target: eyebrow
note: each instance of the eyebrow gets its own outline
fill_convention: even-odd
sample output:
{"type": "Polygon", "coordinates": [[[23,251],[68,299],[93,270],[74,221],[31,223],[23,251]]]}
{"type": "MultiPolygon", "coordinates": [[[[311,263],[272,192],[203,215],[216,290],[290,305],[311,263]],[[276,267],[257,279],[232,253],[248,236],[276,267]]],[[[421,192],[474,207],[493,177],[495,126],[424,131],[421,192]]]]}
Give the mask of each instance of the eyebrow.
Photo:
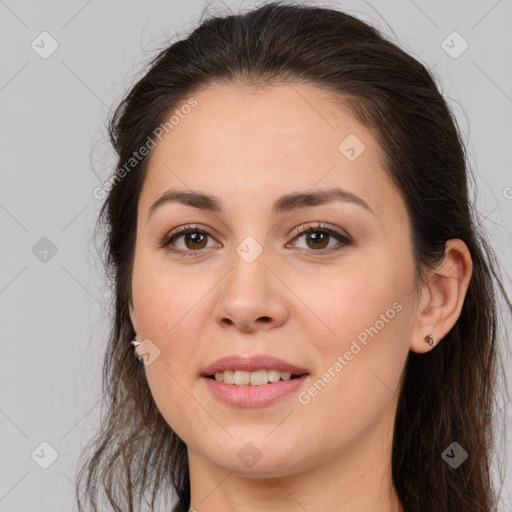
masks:
{"type": "MultiPolygon", "coordinates": [[[[331,189],[308,192],[293,193],[282,196],[275,201],[272,207],[273,214],[282,214],[308,207],[326,204],[335,201],[341,201],[358,205],[375,215],[375,213],[366,201],[351,192],[338,188],[329,188],[331,189]]],[[[148,219],[157,209],[163,205],[171,202],[175,202],[203,210],[221,214],[223,211],[222,202],[218,197],[210,195],[197,191],[188,191],[168,190],[152,204],[148,211],[148,219]]]]}

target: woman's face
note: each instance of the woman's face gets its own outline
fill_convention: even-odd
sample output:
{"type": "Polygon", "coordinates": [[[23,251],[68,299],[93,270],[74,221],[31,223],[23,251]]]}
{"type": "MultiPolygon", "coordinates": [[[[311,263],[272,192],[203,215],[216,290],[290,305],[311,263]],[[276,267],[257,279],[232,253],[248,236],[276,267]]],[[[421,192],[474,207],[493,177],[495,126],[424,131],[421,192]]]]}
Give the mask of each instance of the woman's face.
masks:
{"type": "MultiPolygon", "coordinates": [[[[144,369],[155,401],[165,420],[187,445],[191,464],[211,465],[242,474],[285,476],[336,460],[363,457],[365,447],[385,455],[389,447],[402,369],[414,337],[427,335],[416,330],[417,303],[409,221],[404,202],[384,171],[382,153],[373,135],[352,117],[340,111],[325,93],[311,85],[276,85],[264,89],[212,86],[195,95],[196,107],[182,110],[179,120],[154,148],[139,202],[133,278],[132,321],[139,340],[150,340],[145,347],[153,356],[144,369]],[[246,358],[262,355],[276,357],[308,373],[295,383],[269,383],[264,387],[221,383],[201,375],[217,359],[232,355],[246,358]],[[169,191],[209,195],[217,202],[163,200],[149,212],[156,201],[169,191]],[[168,235],[188,225],[193,226],[189,234],[168,235]],[[315,201],[308,195],[339,189],[315,201]]],[[[228,363],[232,370],[247,368],[241,363],[228,363]]],[[[278,362],[267,363],[262,368],[276,369],[278,362]]],[[[244,380],[245,373],[231,376],[244,380]]]]}

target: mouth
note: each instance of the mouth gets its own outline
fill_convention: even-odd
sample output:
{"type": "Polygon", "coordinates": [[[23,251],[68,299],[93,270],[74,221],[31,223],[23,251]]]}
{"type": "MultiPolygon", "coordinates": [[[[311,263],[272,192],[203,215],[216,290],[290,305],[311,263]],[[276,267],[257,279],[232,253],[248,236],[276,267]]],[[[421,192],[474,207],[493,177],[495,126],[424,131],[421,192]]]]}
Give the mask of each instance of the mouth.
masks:
{"type": "Polygon", "coordinates": [[[201,379],[211,394],[220,401],[235,407],[263,407],[290,396],[300,388],[305,385],[310,375],[309,371],[281,358],[268,354],[255,355],[251,354],[233,354],[219,358],[205,367],[200,375],[201,379]]]}
{"type": "Polygon", "coordinates": [[[235,408],[265,407],[291,396],[298,392],[301,387],[305,386],[310,373],[294,374],[278,371],[259,370],[251,372],[246,371],[228,370],[211,375],[202,375],[202,380],[211,394],[221,402],[235,408]],[[268,375],[265,380],[264,372],[268,375]]]}

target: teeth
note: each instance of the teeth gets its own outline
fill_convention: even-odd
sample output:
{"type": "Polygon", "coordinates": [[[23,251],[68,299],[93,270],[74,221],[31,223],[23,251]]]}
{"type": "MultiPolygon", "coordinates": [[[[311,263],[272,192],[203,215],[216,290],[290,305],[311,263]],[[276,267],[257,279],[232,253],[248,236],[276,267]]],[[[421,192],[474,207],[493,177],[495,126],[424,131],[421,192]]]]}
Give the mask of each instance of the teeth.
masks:
{"type": "Polygon", "coordinates": [[[250,372],[244,371],[235,371],[234,374],[234,383],[237,385],[248,385],[250,382],[250,376],[251,378],[250,372]]]}
{"type": "Polygon", "coordinates": [[[249,374],[249,378],[250,384],[255,386],[267,384],[268,382],[268,374],[267,370],[258,370],[260,371],[250,372],[244,372],[242,373],[247,373],[249,374]]]}
{"type": "Polygon", "coordinates": [[[280,371],[276,370],[270,370],[267,372],[268,376],[268,381],[271,382],[276,382],[280,380],[280,371]]]}
{"type": "Polygon", "coordinates": [[[255,386],[262,385],[279,381],[280,379],[286,381],[291,379],[291,373],[273,369],[269,370],[260,370],[252,372],[237,370],[229,370],[222,372],[215,373],[215,381],[222,382],[229,384],[242,385],[251,385],[255,386]]]}

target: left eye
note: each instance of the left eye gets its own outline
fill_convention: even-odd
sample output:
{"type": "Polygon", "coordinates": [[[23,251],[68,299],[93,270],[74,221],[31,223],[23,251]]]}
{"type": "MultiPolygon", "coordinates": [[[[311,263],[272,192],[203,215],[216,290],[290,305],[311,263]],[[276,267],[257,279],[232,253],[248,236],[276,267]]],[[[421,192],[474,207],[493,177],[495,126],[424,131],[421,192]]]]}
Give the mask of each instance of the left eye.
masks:
{"type": "Polygon", "coordinates": [[[332,252],[329,247],[326,251],[329,239],[336,238],[341,244],[341,246],[345,246],[350,245],[351,241],[350,239],[337,231],[326,226],[320,225],[322,226],[306,226],[300,230],[298,235],[295,236],[294,240],[304,237],[307,245],[306,249],[311,249],[306,252],[310,253],[323,254],[328,252],[332,252]]]}

